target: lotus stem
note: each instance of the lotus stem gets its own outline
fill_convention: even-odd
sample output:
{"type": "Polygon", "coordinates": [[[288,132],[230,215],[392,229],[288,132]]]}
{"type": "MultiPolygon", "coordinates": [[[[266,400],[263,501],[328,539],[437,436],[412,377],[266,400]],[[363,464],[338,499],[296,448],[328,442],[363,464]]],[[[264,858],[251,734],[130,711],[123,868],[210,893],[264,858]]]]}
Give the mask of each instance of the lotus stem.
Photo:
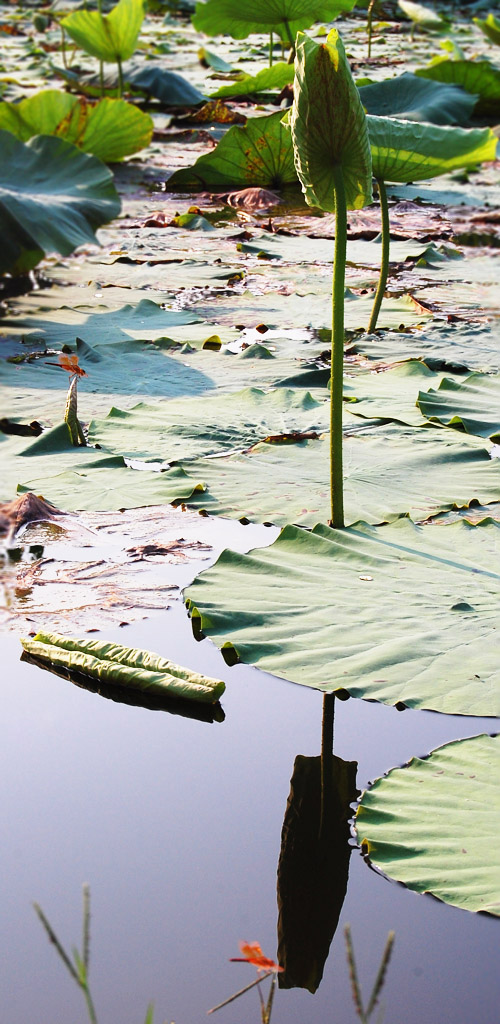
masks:
{"type": "Polygon", "coordinates": [[[382,255],[379,279],[368,329],[368,333],[372,333],[375,331],[381,306],[385,291],[387,282],[389,266],[390,230],[387,196],[385,184],[383,180],[377,178],[377,184],[379,195],[381,211],[382,235],[382,255]]]}
{"type": "Polygon", "coordinates": [[[291,57],[294,61],[295,57],[295,41],[292,35],[288,19],[284,18],[284,23],[286,32],[291,48],[291,57]]]}
{"type": "Polygon", "coordinates": [[[371,58],[372,36],[373,9],[375,5],[376,0],[371,0],[368,8],[367,19],[368,41],[368,49],[367,54],[369,60],[371,58]]]}
{"type": "Polygon", "coordinates": [[[343,444],[342,424],[343,402],[344,325],[344,305],[347,221],[347,211],[342,167],[339,163],[333,168],[335,199],[335,246],[333,268],[332,299],[332,325],[330,399],[330,468],[331,520],[329,524],[334,528],[344,528],[344,522],[342,444],[343,444]]]}
{"type": "Polygon", "coordinates": [[[67,57],[66,50],[66,35],[64,27],[60,23],[61,35],[61,49],[63,65],[66,70],[68,69],[67,57]]]}
{"type": "Polygon", "coordinates": [[[271,30],[269,37],[269,67],[272,67],[273,61],[273,33],[271,30]]]}
{"type": "Polygon", "coordinates": [[[121,57],[117,57],[118,75],[118,98],[122,98],[124,89],[123,72],[121,57]]]}

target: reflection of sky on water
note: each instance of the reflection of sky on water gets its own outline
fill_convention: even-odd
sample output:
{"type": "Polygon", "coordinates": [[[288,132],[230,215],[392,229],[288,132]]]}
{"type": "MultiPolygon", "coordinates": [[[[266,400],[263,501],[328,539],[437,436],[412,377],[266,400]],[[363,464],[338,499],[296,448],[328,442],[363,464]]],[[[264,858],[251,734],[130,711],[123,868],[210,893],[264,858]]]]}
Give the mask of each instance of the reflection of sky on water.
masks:
{"type": "MultiPolygon", "coordinates": [[[[156,1001],[156,1019],[191,1024],[204,1019],[206,1010],[253,978],[253,968],[226,963],[237,954],[239,939],[258,940],[269,957],[276,954],[276,874],[282,824],[295,755],[320,753],[321,695],[239,666],[229,669],[207,641],[196,645],[181,606],[164,615],[107,636],[159,651],[184,665],[226,678],[225,723],[211,725],[105,701],[33,666],[20,664],[17,639],[4,638],[2,699],[3,769],[3,828],[0,840],[2,927],[0,969],[3,1015],[10,1024],[67,1024],[85,1019],[83,1001],[49,945],[29,903],[37,898],[66,945],[80,941],[81,883],[89,881],[92,892],[91,980],[100,1023],[136,1024],[143,1020],[148,1000],[156,1001]]],[[[350,921],[362,984],[368,992],[390,927],[396,929],[396,944],[383,996],[387,1024],[410,1024],[451,1019],[457,1024],[496,1024],[498,1000],[497,922],[444,906],[376,876],[356,852],[351,856],[349,890],[320,989],[314,997],[301,990],[277,992],[272,1024],[318,1024],[354,1020],[343,942],[342,922],[350,921]]],[[[358,787],[392,767],[459,736],[494,730],[495,722],[412,712],[352,700],[337,704],[335,748],[340,757],[359,760],[358,787]]],[[[250,993],[222,1013],[229,1024],[251,1024],[259,1015],[257,995],[250,993]]]]}

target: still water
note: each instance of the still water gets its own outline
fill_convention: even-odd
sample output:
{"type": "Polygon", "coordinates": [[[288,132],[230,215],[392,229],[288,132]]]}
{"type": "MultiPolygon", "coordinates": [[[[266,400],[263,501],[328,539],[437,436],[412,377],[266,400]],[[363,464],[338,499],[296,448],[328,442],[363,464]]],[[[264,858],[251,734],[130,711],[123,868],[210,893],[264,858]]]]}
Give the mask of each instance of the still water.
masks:
{"type": "MultiPolygon", "coordinates": [[[[211,724],[109,701],[19,660],[19,642],[13,635],[2,639],[2,768],[0,1021],[10,1024],[78,1024],[87,1020],[83,999],[46,938],[30,904],[37,899],[65,945],[81,945],[81,883],[90,882],[92,899],[91,986],[100,1024],[143,1024],[148,1001],[155,1001],[155,1023],[196,1024],[206,1019],[206,1011],[254,978],[254,967],[230,963],[241,939],[260,942],[265,954],[276,958],[277,922],[276,877],[282,825],[295,756],[320,754],[322,695],[241,666],[228,668],[210,641],[195,642],[181,602],[166,612],[124,629],[106,630],[106,638],[156,651],[179,663],[226,680],[225,722],[211,724]]],[[[457,1024],[498,1024],[500,987],[499,921],[462,911],[410,892],[369,869],[357,848],[351,854],[347,895],[320,987],[314,996],[302,989],[277,990],[272,1024],[348,1024],[355,1021],[343,937],[344,923],[351,925],[361,984],[367,998],[389,929],[397,933],[382,999],[386,1024],[428,1024],[450,1020],[457,1024]]],[[[361,701],[336,702],[335,753],[358,764],[358,790],[392,767],[454,739],[498,730],[498,721],[397,710],[361,701]]],[[[258,994],[253,990],[212,1017],[222,1024],[259,1024],[258,994]]],[[[246,528],[244,548],[271,539],[270,530],[246,528]]],[[[179,568],[179,582],[187,583],[194,569],[179,568]]],[[[219,524],[219,547],[229,539],[219,524]]]]}

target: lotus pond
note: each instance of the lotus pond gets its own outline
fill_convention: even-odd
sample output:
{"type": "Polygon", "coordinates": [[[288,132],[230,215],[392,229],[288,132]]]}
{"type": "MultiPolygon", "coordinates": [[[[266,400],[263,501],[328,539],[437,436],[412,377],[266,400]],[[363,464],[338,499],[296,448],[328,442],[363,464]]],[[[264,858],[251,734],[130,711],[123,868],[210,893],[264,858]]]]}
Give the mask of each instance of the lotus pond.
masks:
{"type": "Polygon", "coordinates": [[[9,1024],[75,1020],[194,1024],[215,1008],[218,1019],[237,1022],[421,1021],[496,1024],[498,1018],[499,814],[500,346],[499,221],[500,21],[488,2],[424,5],[394,0],[205,0],[121,0],[117,3],[2,4],[0,80],[0,390],[3,775],[1,1000],[9,1024]]]}

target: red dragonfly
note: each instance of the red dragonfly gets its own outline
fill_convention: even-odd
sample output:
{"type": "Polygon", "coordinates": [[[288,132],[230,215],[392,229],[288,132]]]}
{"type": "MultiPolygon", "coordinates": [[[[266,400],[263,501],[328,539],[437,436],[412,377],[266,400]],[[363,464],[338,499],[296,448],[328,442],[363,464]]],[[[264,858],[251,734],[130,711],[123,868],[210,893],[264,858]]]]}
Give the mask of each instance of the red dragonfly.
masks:
{"type": "Polygon", "coordinates": [[[86,372],[78,363],[78,355],[72,354],[60,353],[58,363],[47,362],[47,365],[55,366],[64,370],[70,374],[75,375],[79,377],[88,376],[86,372]]]}
{"type": "Polygon", "coordinates": [[[239,945],[242,956],[239,958],[230,958],[231,962],[247,962],[257,967],[257,971],[274,972],[280,972],[285,969],[264,955],[258,942],[249,943],[241,941],[239,945]]]}

